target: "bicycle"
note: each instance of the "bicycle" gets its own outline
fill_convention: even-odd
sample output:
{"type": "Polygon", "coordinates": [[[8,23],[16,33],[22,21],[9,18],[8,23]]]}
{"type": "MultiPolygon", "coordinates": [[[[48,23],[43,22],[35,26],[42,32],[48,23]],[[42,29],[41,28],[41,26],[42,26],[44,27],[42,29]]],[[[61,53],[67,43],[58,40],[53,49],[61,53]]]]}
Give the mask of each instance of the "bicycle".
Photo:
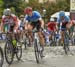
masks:
{"type": "Polygon", "coordinates": [[[38,64],[40,61],[40,57],[42,59],[43,58],[42,53],[42,51],[44,47],[42,47],[39,40],[39,36],[37,32],[38,32],[38,31],[35,27],[33,31],[34,41],[34,48],[36,61],[38,64]]]}
{"type": "Polygon", "coordinates": [[[16,39],[15,34],[14,34],[13,38],[14,36],[15,39],[12,38],[12,34],[14,33],[6,33],[6,39],[5,50],[4,48],[6,62],[9,64],[12,64],[15,54],[16,54],[16,57],[19,61],[21,59],[22,55],[22,45],[20,45],[16,39]],[[14,41],[15,43],[16,44],[13,43],[14,41]]]}
{"type": "Polygon", "coordinates": [[[0,67],[4,66],[3,65],[4,59],[3,51],[1,47],[0,48],[0,67]]]}
{"type": "Polygon", "coordinates": [[[52,33],[51,31],[52,38],[50,40],[50,46],[53,46],[51,45],[56,46],[57,45],[56,34],[54,31],[52,33]]]}
{"type": "Polygon", "coordinates": [[[69,54],[67,53],[70,51],[69,46],[69,40],[70,36],[69,38],[69,32],[66,30],[64,30],[64,39],[63,44],[63,48],[65,52],[65,54],[69,54]]]}

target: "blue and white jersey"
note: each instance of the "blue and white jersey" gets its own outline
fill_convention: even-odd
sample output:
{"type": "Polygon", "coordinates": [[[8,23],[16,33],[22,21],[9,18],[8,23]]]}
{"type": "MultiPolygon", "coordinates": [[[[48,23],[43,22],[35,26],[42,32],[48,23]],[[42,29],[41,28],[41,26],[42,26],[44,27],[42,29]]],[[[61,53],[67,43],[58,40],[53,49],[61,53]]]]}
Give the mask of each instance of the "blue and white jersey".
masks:
{"type": "Polygon", "coordinates": [[[64,16],[64,19],[62,21],[59,16],[57,19],[57,23],[60,23],[59,29],[65,30],[66,26],[66,22],[69,23],[70,22],[70,18],[68,16],[64,16]]]}
{"type": "Polygon", "coordinates": [[[35,11],[33,11],[32,14],[32,16],[27,15],[25,16],[25,20],[29,22],[36,22],[41,18],[42,18],[39,12],[35,11]]]}
{"type": "Polygon", "coordinates": [[[57,23],[69,22],[70,22],[70,20],[69,16],[64,16],[64,20],[61,20],[59,16],[57,19],[57,23]]]}

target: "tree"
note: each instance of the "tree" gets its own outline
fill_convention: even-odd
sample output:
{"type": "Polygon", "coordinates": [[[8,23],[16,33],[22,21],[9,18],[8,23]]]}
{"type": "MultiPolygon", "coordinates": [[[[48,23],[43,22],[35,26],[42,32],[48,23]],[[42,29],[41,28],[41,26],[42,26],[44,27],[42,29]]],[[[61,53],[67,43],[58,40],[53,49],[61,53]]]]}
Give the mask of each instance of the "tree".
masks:
{"type": "Polygon", "coordinates": [[[3,6],[4,4],[3,0],[0,0],[0,17],[3,13],[3,6]]]}
{"type": "Polygon", "coordinates": [[[4,2],[4,8],[9,8],[14,7],[12,8],[16,11],[14,11],[17,15],[21,15],[19,14],[23,12],[24,4],[26,3],[21,0],[3,0],[4,2]]]}

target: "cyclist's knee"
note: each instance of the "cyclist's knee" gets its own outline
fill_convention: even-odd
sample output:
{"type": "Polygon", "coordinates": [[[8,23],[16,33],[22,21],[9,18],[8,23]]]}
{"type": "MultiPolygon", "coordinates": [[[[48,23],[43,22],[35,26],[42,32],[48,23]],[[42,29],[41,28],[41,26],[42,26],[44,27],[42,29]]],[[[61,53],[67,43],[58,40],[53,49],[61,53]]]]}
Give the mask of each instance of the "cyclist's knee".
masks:
{"type": "Polygon", "coordinates": [[[38,34],[40,38],[44,38],[42,33],[40,32],[38,32],[38,34]]]}

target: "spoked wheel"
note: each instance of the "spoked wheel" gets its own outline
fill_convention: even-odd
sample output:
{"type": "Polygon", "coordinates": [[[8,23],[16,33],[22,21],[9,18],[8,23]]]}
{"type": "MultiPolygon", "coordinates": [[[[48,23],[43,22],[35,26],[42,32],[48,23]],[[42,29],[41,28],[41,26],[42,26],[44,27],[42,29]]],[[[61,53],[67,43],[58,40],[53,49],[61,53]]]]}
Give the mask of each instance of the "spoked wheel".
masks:
{"type": "Polygon", "coordinates": [[[4,59],[3,52],[2,48],[0,46],[0,67],[2,67],[4,59]]]}
{"type": "Polygon", "coordinates": [[[37,40],[35,38],[34,48],[36,61],[38,64],[40,60],[40,55],[41,57],[38,45],[37,40]]]}
{"type": "Polygon", "coordinates": [[[71,41],[72,45],[75,45],[75,39],[74,37],[71,41]]]}
{"type": "Polygon", "coordinates": [[[53,34],[51,41],[50,46],[56,46],[56,40],[54,35],[53,34]]]}
{"type": "Polygon", "coordinates": [[[17,42],[16,52],[16,56],[18,60],[20,60],[22,56],[22,46],[18,43],[17,42]]]}
{"type": "Polygon", "coordinates": [[[26,38],[24,42],[25,49],[27,49],[27,46],[29,46],[29,42],[30,42],[28,38],[26,38]]]}
{"type": "Polygon", "coordinates": [[[68,54],[69,48],[68,44],[64,44],[64,48],[65,54],[68,54]]]}
{"type": "Polygon", "coordinates": [[[14,54],[13,46],[11,42],[9,41],[7,41],[5,45],[5,51],[4,49],[5,53],[5,58],[7,63],[10,64],[13,62],[14,54]]]}
{"type": "Polygon", "coordinates": [[[67,34],[68,33],[65,33],[64,44],[64,48],[65,54],[68,54],[69,50],[70,52],[69,45],[69,38],[67,34]]]}

